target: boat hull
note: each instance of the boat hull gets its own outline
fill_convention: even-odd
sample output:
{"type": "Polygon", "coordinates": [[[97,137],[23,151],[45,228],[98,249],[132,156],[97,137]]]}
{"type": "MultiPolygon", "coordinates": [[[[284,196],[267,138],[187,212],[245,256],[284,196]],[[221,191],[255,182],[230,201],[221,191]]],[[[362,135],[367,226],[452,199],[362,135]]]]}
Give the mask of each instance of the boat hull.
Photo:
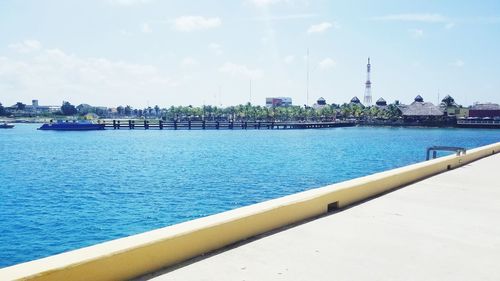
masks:
{"type": "Polygon", "coordinates": [[[37,129],[42,130],[46,130],[65,131],[83,131],[100,130],[104,130],[104,124],[81,123],[72,123],[66,122],[68,123],[54,123],[44,124],[39,128],[37,129]]]}
{"type": "Polygon", "coordinates": [[[0,124],[0,129],[9,129],[14,128],[14,125],[6,124],[0,124]]]}

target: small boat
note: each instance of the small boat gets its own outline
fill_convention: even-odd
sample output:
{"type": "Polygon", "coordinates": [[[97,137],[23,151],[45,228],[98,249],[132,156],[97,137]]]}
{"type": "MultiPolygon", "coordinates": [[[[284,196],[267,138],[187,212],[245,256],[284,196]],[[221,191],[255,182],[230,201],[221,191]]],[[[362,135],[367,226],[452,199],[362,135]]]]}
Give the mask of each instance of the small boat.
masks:
{"type": "Polygon", "coordinates": [[[104,130],[104,124],[98,124],[86,121],[77,121],[79,122],[74,121],[70,122],[66,121],[57,121],[56,123],[52,122],[43,124],[38,130],[45,130],[68,131],[79,131],[100,130],[104,130]]]}
{"type": "Polygon", "coordinates": [[[7,129],[14,128],[14,125],[6,123],[5,121],[3,124],[0,124],[0,129],[7,129]]]}

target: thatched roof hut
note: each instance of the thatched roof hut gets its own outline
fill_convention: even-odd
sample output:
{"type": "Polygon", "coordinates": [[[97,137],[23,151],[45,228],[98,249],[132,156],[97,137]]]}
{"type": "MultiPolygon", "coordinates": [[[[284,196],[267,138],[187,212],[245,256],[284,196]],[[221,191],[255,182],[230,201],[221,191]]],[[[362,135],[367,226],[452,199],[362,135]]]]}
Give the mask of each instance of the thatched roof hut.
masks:
{"type": "Polygon", "coordinates": [[[387,102],[382,97],[380,98],[376,101],[376,106],[381,107],[383,107],[387,106],[387,102]]]}
{"type": "Polygon", "coordinates": [[[361,106],[361,103],[357,96],[355,96],[351,99],[350,103],[356,104],[360,104],[361,106]]]}
{"type": "Polygon", "coordinates": [[[438,107],[433,104],[429,102],[424,102],[423,98],[419,94],[415,99],[413,103],[409,105],[401,105],[397,107],[401,110],[403,116],[410,117],[410,116],[414,117],[435,116],[443,116],[444,113],[438,107]]]}
{"type": "Polygon", "coordinates": [[[322,97],[321,97],[317,100],[317,104],[320,105],[326,105],[326,100],[322,97]]]}

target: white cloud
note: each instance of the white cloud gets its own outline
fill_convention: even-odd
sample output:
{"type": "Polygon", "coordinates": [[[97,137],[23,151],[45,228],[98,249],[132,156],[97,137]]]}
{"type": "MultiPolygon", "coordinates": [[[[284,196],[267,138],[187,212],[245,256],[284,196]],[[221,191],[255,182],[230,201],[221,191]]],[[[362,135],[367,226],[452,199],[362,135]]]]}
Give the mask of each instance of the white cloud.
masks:
{"type": "Polygon", "coordinates": [[[413,13],[415,14],[395,14],[371,18],[371,20],[390,21],[398,21],[419,22],[436,23],[441,22],[445,22],[449,20],[446,17],[439,14],[428,14],[430,13],[423,14],[419,14],[413,13]]]}
{"type": "Polygon", "coordinates": [[[221,55],[223,54],[222,45],[215,43],[211,42],[208,46],[209,49],[217,55],[221,55]]]}
{"type": "Polygon", "coordinates": [[[465,64],[463,60],[459,59],[456,60],[456,61],[451,64],[454,66],[459,67],[463,67],[465,64]]]}
{"type": "Polygon", "coordinates": [[[407,30],[409,31],[411,35],[415,38],[420,38],[424,35],[424,31],[421,29],[411,29],[407,30]]]}
{"type": "Polygon", "coordinates": [[[321,70],[327,70],[333,68],[335,65],[336,67],[336,62],[332,59],[328,57],[324,59],[318,64],[318,65],[321,70]]]}
{"type": "Polygon", "coordinates": [[[249,79],[259,79],[262,75],[262,71],[259,69],[251,69],[246,66],[247,65],[236,64],[231,62],[227,62],[219,68],[220,72],[228,74],[234,77],[237,77],[249,79]]]}
{"type": "Polygon", "coordinates": [[[23,53],[27,53],[41,49],[42,45],[39,41],[35,40],[24,40],[24,41],[12,44],[11,43],[8,47],[11,49],[15,50],[16,52],[23,53]]]}
{"type": "Polygon", "coordinates": [[[199,62],[195,59],[191,57],[185,57],[181,62],[181,67],[185,69],[197,67],[199,64],[199,62]]]}
{"type": "Polygon", "coordinates": [[[108,2],[114,5],[123,6],[131,6],[139,4],[145,4],[153,1],[151,0],[108,0],[108,2]]]}
{"type": "Polygon", "coordinates": [[[143,23],[141,27],[142,32],[147,33],[152,33],[152,30],[149,24],[147,23],[143,23]]]}
{"type": "Polygon", "coordinates": [[[307,31],[307,33],[321,33],[333,27],[335,28],[339,28],[338,24],[334,22],[335,23],[327,22],[321,22],[323,23],[312,25],[311,25],[307,31]]]}
{"type": "Polygon", "coordinates": [[[187,32],[199,30],[204,30],[219,27],[222,23],[221,19],[217,17],[208,18],[200,16],[182,16],[174,19],[172,23],[175,30],[180,31],[187,32]]]}
{"type": "Polygon", "coordinates": [[[284,63],[286,64],[290,64],[289,65],[294,63],[295,59],[295,56],[291,55],[288,55],[290,56],[286,56],[284,59],[284,63]]]}
{"type": "Polygon", "coordinates": [[[30,100],[39,96],[44,98],[44,103],[58,104],[63,100],[67,100],[73,103],[90,102],[100,105],[114,105],[124,101],[134,104],[144,104],[144,100],[162,100],[167,91],[178,84],[153,65],[131,63],[120,61],[115,61],[103,58],[87,58],[69,54],[59,49],[40,49],[39,52],[27,54],[19,59],[2,58],[0,64],[0,92],[8,92],[12,95],[4,98],[14,100],[30,100]]]}

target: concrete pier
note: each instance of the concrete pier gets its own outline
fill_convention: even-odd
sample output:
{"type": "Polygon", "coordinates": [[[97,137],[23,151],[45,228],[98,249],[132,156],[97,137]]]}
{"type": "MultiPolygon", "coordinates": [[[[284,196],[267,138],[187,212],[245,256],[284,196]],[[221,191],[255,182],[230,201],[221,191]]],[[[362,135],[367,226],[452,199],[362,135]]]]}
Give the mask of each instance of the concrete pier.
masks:
{"type": "Polygon", "coordinates": [[[176,267],[142,277],[140,280],[330,280],[498,280],[500,273],[500,203],[500,154],[495,154],[450,171],[426,179],[347,209],[258,239],[176,267]]]}

